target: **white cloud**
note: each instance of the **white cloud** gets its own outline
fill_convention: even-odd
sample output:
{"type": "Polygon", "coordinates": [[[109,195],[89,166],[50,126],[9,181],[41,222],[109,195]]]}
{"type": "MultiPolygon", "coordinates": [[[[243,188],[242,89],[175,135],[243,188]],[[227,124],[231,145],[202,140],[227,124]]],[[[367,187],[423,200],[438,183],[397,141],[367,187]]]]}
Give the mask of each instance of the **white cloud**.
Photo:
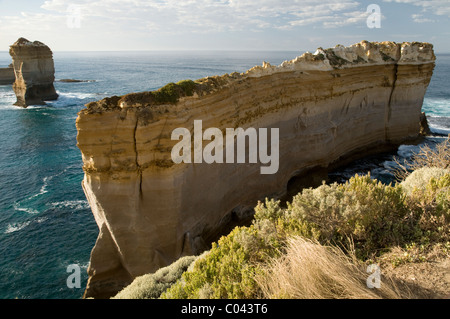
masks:
{"type": "Polygon", "coordinates": [[[54,13],[65,14],[69,5],[78,5],[85,19],[93,19],[102,17],[106,19],[114,19],[121,18],[123,22],[128,19],[136,20],[133,24],[139,23],[146,24],[150,23],[161,32],[194,32],[229,31],[272,28],[289,28],[295,26],[299,26],[315,24],[319,26],[336,26],[357,23],[362,20],[353,18],[359,16],[364,12],[365,8],[360,7],[360,3],[352,0],[341,1],[333,0],[324,0],[319,4],[312,0],[209,0],[191,0],[187,1],[171,0],[148,1],[140,0],[98,0],[90,1],[82,0],[78,1],[68,0],[47,0],[41,7],[46,10],[54,13]]]}
{"type": "Polygon", "coordinates": [[[367,17],[368,17],[370,13],[354,11],[355,12],[348,12],[343,14],[343,17],[340,17],[337,19],[332,20],[324,22],[324,26],[329,27],[337,27],[349,25],[358,24],[365,26],[366,26],[367,17]]]}
{"type": "Polygon", "coordinates": [[[365,28],[366,7],[361,1],[349,0],[323,0],[319,2],[312,0],[148,0],[47,0],[42,2],[40,9],[26,12],[27,18],[17,15],[1,16],[0,33],[10,35],[11,39],[2,39],[6,44],[21,35],[43,40],[50,37],[57,47],[72,38],[71,43],[82,42],[83,47],[96,48],[107,46],[107,41],[116,46],[118,39],[124,39],[130,42],[145,39],[148,43],[154,39],[169,46],[169,37],[199,38],[207,34],[210,38],[217,32],[228,32],[237,31],[248,34],[256,32],[303,29],[303,27],[326,28],[335,28],[351,25],[359,25],[365,28]],[[79,14],[80,28],[69,28],[67,20],[72,19],[74,14],[79,14]],[[44,34],[40,30],[49,30],[44,34]]]}
{"type": "Polygon", "coordinates": [[[391,2],[409,4],[417,6],[422,8],[423,12],[429,12],[438,15],[443,15],[449,17],[450,17],[450,1],[448,0],[382,0],[385,2],[391,2]]]}
{"type": "Polygon", "coordinates": [[[436,21],[431,19],[425,18],[424,18],[422,14],[414,14],[411,16],[414,22],[419,23],[431,23],[436,21]]]}
{"type": "MultiPolygon", "coordinates": [[[[286,43],[284,47],[291,47],[292,42],[308,42],[307,37],[318,37],[322,34],[332,42],[345,36],[339,28],[353,26],[345,30],[352,39],[355,32],[363,33],[364,38],[371,38],[374,31],[367,28],[367,4],[372,1],[350,0],[187,0],[43,0],[39,9],[24,9],[23,15],[9,8],[7,16],[0,16],[0,43],[4,46],[14,42],[19,35],[51,43],[59,50],[64,49],[74,50],[83,49],[98,50],[147,48],[197,48],[199,44],[205,47],[242,47],[253,48],[270,46],[269,42],[286,43]],[[70,6],[79,8],[81,28],[68,28],[67,20],[73,12],[67,12],[70,6]]],[[[386,2],[409,4],[418,10],[416,15],[406,17],[405,25],[435,21],[441,23],[446,22],[433,15],[450,15],[450,0],[441,1],[437,0],[382,0],[386,2]]],[[[385,3],[381,5],[382,12],[394,6],[385,3]]]]}

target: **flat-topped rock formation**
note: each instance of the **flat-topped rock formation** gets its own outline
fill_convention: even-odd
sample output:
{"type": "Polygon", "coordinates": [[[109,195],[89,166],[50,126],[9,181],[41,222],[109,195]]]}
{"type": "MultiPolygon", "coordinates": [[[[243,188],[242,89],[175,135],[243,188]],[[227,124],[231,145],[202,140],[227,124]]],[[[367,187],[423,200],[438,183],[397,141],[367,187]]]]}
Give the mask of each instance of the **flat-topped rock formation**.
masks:
{"type": "Polygon", "coordinates": [[[32,105],[45,105],[45,101],[56,100],[58,96],[53,84],[55,78],[54,75],[55,72],[52,52],[48,46],[38,41],[31,42],[24,38],[19,38],[10,48],[9,52],[12,58],[15,77],[13,88],[17,98],[15,105],[25,107],[32,105]]]}
{"type": "MultiPolygon", "coordinates": [[[[307,53],[275,67],[266,62],[243,73],[235,73],[169,84],[157,91],[136,93],[108,98],[88,104],[80,111],[76,122],[78,146],[81,150],[85,175],[82,185],[99,228],[98,239],[92,251],[85,297],[103,298],[113,295],[138,276],[155,271],[185,255],[198,254],[209,248],[210,242],[223,235],[230,223],[251,218],[252,208],[266,197],[284,197],[289,179],[316,169],[326,169],[354,156],[358,157],[382,151],[418,136],[423,98],[432,75],[435,58],[432,45],[427,43],[363,42],[347,47],[339,46],[329,49],[320,48],[314,53],[307,53]],[[179,140],[171,140],[175,128],[185,128],[193,135],[192,154],[196,152],[195,120],[202,120],[203,129],[216,128],[225,135],[227,128],[279,129],[279,166],[274,174],[261,174],[261,163],[175,163],[170,153],[179,140]]],[[[203,141],[204,148],[211,141],[203,141]]],[[[247,155],[250,146],[246,143],[247,155]]]]}
{"type": "Polygon", "coordinates": [[[14,70],[12,64],[6,68],[0,68],[0,85],[10,85],[14,83],[15,79],[15,75],[14,70]]]}

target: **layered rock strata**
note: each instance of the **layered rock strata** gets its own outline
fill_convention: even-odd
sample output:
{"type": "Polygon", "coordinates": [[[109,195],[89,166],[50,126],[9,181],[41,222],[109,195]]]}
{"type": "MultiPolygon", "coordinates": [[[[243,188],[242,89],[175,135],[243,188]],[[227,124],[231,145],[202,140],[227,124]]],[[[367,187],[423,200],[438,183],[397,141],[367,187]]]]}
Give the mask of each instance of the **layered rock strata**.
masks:
{"type": "Polygon", "coordinates": [[[84,297],[110,297],[138,276],[152,272],[185,255],[198,254],[209,247],[211,240],[216,239],[231,221],[251,217],[251,208],[266,197],[284,196],[290,179],[314,169],[326,169],[353,155],[361,156],[382,150],[418,136],[422,102],[433,71],[435,58],[432,45],[427,43],[362,42],[348,47],[338,46],[305,54],[275,67],[266,62],[243,73],[235,73],[170,84],[157,91],[136,93],[108,98],[88,104],[79,114],[76,122],[85,175],[82,185],[99,228],[99,235],[91,254],[88,283],[84,297]],[[223,133],[228,128],[279,128],[279,168],[275,174],[260,174],[261,163],[173,163],[170,150],[180,141],[170,139],[175,128],[186,128],[194,134],[194,120],[202,120],[203,128],[219,128],[223,133]]]}
{"type": "Polygon", "coordinates": [[[12,58],[15,77],[15,81],[13,85],[13,89],[17,98],[15,105],[25,107],[32,105],[45,105],[45,101],[56,100],[58,96],[53,84],[55,78],[54,75],[55,71],[52,51],[44,44],[38,41],[31,42],[24,38],[19,38],[10,48],[9,52],[12,58]]]}

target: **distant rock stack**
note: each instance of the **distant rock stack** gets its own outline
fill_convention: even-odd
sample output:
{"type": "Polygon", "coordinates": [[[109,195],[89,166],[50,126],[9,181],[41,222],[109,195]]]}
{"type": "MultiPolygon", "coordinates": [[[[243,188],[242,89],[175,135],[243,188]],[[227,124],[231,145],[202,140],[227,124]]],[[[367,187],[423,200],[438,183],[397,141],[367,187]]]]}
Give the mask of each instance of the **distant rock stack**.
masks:
{"type": "Polygon", "coordinates": [[[423,136],[427,136],[432,134],[431,130],[430,130],[427,118],[425,113],[423,111],[420,116],[420,135],[423,136]]]}
{"type": "Polygon", "coordinates": [[[24,38],[19,38],[10,48],[9,52],[12,58],[15,77],[13,88],[17,98],[15,105],[25,107],[32,105],[45,105],[44,101],[55,100],[59,97],[54,87],[53,83],[55,79],[54,74],[55,72],[52,52],[48,46],[38,41],[31,42],[24,38]]]}
{"type": "Polygon", "coordinates": [[[11,64],[6,68],[0,68],[0,85],[10,85],[14,83],[15,79],[14,70],[12,64],[11,64]]]}

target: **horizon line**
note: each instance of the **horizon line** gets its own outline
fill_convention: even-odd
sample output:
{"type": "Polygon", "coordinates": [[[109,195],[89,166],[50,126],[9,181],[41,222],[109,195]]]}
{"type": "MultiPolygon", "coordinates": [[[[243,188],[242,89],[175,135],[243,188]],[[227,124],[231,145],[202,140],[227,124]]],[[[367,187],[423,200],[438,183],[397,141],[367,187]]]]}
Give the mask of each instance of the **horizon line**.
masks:
{"type": "MultiPolygon", "coordinates": [[[[298,51],[302,52],[306,50],[289,49],[285,50],[274,50],[268,49],[264,50],[250,49],[146,49],[140,50],[135,50],[52,50],[52,52],[144,52],[177,51],[181,51],[179,52],[188,51],[196,52],[199,51],[218,51],[239,52],[291,52],[298,51]]],[[[9,52],[8,50],[0,50],[0,53],[9,52]]]]}
{"type": "MultiPolygon", "coordinates": [[[[279,50],[263,49],[265,50],[249,49],[146,49],[144,50],[52,50],[53,53],[94,53],[123,52],[123,53],[128,52],[176,52],[174,51],[183,52],[206,52],[210,51],[219,52],[306,52],[309,50],[297,50],[293,49],[279,50]]],[[[450,51],[446,52],[435,52],[436,55],[450,55],[450,51]]],[[[9,53],[9,50],[0,50],[0,53],[9,53]]]]}

